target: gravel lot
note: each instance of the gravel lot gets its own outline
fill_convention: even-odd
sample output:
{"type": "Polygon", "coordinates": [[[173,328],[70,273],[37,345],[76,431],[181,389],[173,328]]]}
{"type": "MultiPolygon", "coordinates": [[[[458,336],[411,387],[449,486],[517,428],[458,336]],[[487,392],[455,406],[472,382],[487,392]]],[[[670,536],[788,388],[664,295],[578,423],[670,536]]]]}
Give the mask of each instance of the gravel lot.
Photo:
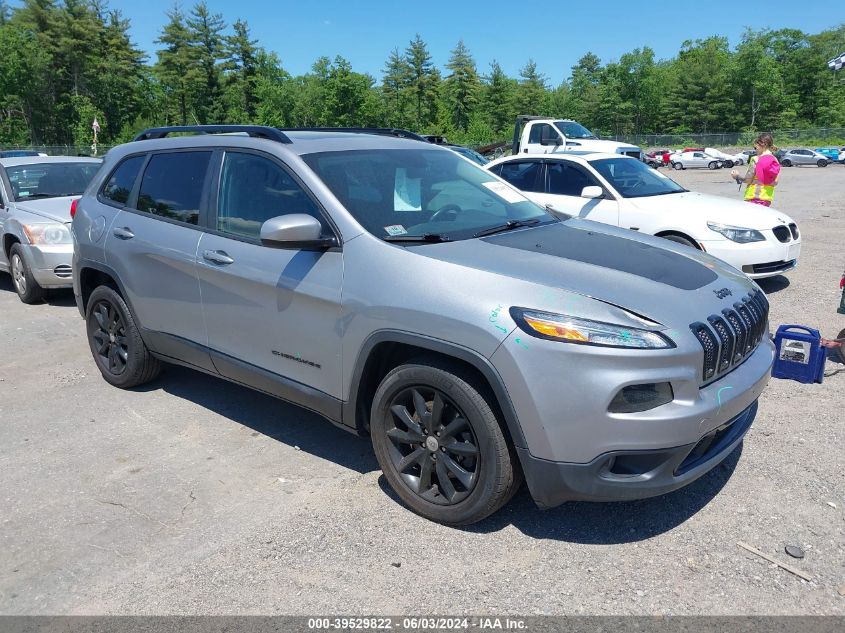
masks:
{"type": "MultiPolygon", "coordinates": [[[[537,510],[524,489],[506,509],[471,529],[458,530],[432,524],[406,511],[386,489],[367,440],[350,436],[302,409],[188,370],[171,367],[151,386],[129,392],[113,389],[97,374],[84,337],[84,327],[69,293],[52,297],[47,305],[26,306],[19,302],[6,275],[0,279],[0,614],[400,614],[845,614],[845,368],[829,360],[823,386],[773,380],[762,398],[757,420],[742,446],[724,464],[688,488],[658,499],[618,504],[571,503],[547,512],[537,510]],[[809,583],[736,546],[741,539],[813,577],[809,583]],[[790,559],[782,550],[789,543],[805,549],[804,560],[790,559]]],[[[845,167],[784,169],[776,206],[797,220],[805,238],[800,266],[788,275],[761,284],[771,299],[771,324],[800,323],[816,327],[830,338],[845,326],[845,316],[837,314],[839,278],[845,263],[845,167]]],[[[739,195],[726,170],[672,173],[687,188],[735,198],[739,195]]]]}

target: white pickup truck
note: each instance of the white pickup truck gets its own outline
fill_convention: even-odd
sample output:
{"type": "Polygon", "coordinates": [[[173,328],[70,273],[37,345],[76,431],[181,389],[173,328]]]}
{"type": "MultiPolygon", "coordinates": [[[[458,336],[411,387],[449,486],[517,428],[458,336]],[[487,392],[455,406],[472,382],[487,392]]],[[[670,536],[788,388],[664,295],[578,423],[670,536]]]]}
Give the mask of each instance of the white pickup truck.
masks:
{"type": "Polygon", "coordinates": [[[640,148],[633,145],[600,139],[589,130],[575,121],[566,119],[557,119],[526,115],[518,115],[515,123],[512,150],[513,155],[522,153],[539,154],[573,151],[590,151],[621,154],[641,159],[643,155],[640,148]]]}

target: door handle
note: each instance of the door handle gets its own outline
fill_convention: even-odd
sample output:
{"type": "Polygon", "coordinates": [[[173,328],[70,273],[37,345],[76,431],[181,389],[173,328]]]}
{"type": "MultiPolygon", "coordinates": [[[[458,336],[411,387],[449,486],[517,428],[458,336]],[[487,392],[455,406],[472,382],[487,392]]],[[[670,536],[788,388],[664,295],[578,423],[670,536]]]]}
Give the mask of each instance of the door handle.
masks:
{"type": "Polygon", "coordinates": [[[234,263],[234,259],[228,256],[228,254],[223,251],[219,251],[205,250],[203,253],[203,258],[211,262],[222,265],[228,265],[234,263]]]}
{"type": "Polygon", "coordinates": [[[113,231],[113,235],[118,238],[124,240],[128,240],[134,238],[134,234],[127,226],[122,228],[115,228],[113,231]]]}

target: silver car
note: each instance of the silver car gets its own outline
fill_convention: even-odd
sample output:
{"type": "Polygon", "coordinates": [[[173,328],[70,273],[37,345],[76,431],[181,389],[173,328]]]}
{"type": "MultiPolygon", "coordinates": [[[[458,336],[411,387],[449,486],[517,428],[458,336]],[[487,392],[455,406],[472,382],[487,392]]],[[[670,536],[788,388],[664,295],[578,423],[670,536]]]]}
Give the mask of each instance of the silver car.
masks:
{"type": "Polygon", "coordinates": [[[250,126],[201,126],[146,131],[137,141],[113,149],[79,203],[73,223],[75,293],[94,362],[107,382],[126,389],[155,379],[163,363],[177,363],[263,391],[313,410],[350,432],[369,435],[387,482],[412,510],[432,520],[459,526],[478,521],[505,505],[524,478],[535,501],[545,508],[573,499],[604,500],[634,499],[670,492],[704,475],[735,449],[751,425],[773,361],[765,294],[743,273],[706,254],[665,240],[586,220],[558,220],[501,179],[446,149],[413,140],[351,132],[289,131],[250,126]],[[173,131],[204,134],[163,139],[173,131]]]}
{"type": "Polygon", "coordinates": [[[820,167],[825,167],[831,162],[830,158],[819,152],[813,150],[802,148],[785,150],[781,155],[778,156],[780,163],[785,167],[804,165],[814,165],[820,167]]]}
{"type": "Polygon", "coordinates": [[[24,303],[35,303],[41,300],[46,289],[71,288],[71,264],[73,248],[69,227],[71,207],[74,197],[81,195],[100,167],[101,160],[97,158],[24,156],[0,159],[0,245],[0,271],[11,273],[14,289],[24,303]]]}
{"type": "Polygon", "coordinates": [[[724,161],[700,151],[690,151],[677,153],[670,156],[670,164],[675,170],[701,168],[718,169],[722,167],[724,161]]]}

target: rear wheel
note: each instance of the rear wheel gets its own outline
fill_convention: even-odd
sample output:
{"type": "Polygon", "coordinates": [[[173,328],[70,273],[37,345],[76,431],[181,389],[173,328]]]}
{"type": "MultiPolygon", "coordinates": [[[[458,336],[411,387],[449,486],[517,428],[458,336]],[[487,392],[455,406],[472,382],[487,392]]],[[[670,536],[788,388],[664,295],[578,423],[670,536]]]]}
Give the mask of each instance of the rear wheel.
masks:
{"type": "Polygon", "coordinates": [[[151,355],[140,335],[139,331],[125,301],[114,289],[106,286],[99,286],[91,293],[86,312],[86,321],[89,346],[97,366],[106,381],[115,386],[126,389],[148,382],[157,376],[160,371],[160,361],[151,355]]]}
{"type": "Polygon", "coordinates": [[[23,256],[23,248],[18,242],[12,245],[10,252],[10,273],[12,277],[14,287],[21,301],[27,304],[32,304],[40,302],[43,298],[44,294],[44,290],[35,280],[23,256]]]}
{"type": "Polygon", "coordinates": [[[828,163],[828,161],[823,159],[819,159],[817,162],[817,166],[820,167],[826,167],[828,163]]]}
{"type": "Polygon", "coordinates": [[[695,249],[698,249],[697,245],[691,240],[685,237],[678,235],[671,234],[660,236],[664,238],[664,239],[688,246],[695,249]]]}
{"type": "Polygon", "coordinates": [[[675,162],[671,163],[672,167],[676,170],[680,170],[684,169],[684,166],[679,162],[675,162]]]}
{"type": "Polygon", "coordinates": [[[467,525],[485,518],[507,502],[519,486],[521,475],[493,408],[472,379],[457,366],[438,359],[420,359],[390,370],[374,394],[370,427],[375,454],[389,484],[410,509],[428,519],[450,525],[467,525]]]}

